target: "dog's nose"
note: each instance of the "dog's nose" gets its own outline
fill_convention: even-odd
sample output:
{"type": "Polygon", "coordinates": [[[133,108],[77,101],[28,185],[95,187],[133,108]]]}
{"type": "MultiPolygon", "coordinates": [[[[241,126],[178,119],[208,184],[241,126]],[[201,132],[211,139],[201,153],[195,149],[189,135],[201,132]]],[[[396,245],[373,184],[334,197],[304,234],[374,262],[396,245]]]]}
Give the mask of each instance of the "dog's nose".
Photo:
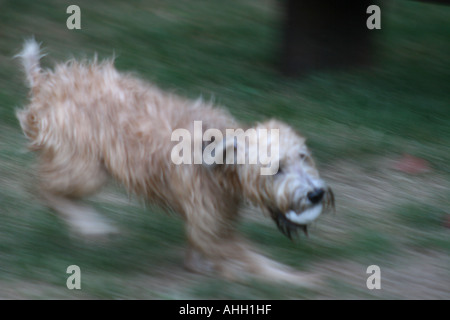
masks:
{"type": "Polygon", "coordinates": [[[316,204],[321,201],[325,192],[324,189],[320,188],[317,188],[307,193],[307,196],[311,203],[316,204]]]}

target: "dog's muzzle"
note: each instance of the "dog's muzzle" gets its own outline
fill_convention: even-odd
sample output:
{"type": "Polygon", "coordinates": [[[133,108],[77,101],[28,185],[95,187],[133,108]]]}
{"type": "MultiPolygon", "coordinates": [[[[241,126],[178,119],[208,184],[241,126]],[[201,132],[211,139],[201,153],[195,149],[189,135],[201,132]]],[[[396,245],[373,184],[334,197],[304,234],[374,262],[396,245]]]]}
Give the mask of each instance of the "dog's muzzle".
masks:
{"type": "Polygon", "coordinates": [[[307,196],[312,205],[301,211],[294,210],[290,210],[286,213],[274,208],[269,208],[272,217],[280,231],[291,240],[293,235],[298,235],[298,230],[301,229],[307,236],[307,226],[319,217],[324,209],[335,208],[335,197],[330,187],[326,189],[314,190],[308,193],[307,196]]]}

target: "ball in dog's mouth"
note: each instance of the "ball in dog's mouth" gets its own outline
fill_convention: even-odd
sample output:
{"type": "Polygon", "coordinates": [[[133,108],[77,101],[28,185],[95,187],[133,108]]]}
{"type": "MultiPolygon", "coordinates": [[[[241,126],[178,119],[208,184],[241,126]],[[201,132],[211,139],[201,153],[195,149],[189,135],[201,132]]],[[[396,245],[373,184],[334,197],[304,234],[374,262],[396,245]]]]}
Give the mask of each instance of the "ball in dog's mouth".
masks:
{"type": "Polygon", "coordinates": [[[311,223],[318,218],[320,214],[321,214],[323,209],[323,205],[320,203],[309,208],[300,213],[295,212],[294,210],[290,210],[290,211],[286,213],[286,218],[292,222],[298,225],[307,225],[311,223]]]}
{"type": "Polygon", "coordinates": [[[322,210],[322,205],[317,205],[312,208],[305,211],[299,214],[292,210],[285,214],[280,211],[271,211],[273,220],[274,220],[279,230],[292,241],[292,237],[298,235],[298,230],[302,230],[308,236],[307,228],[309,223],[316,219],[320,214],[322,210]],[[301,216],[306,213],[306,218],[301,216]]]}
{"type": "Polygon", "coordinates": [[[280,231],[291,240],[293,235],[298,235],[298,229],[302,230],[307,237],[308,233],[307,226],[318,218],[324,209],[324,207],[328,208],[332,207],[334,211],[335,204],[334,195],[330,188],[328,188],[326,194],[325,201],[317,204],[306,209],[300,212],[293,210],[289,210],[286,214],[280,211],[272,208],[270,209],[271,215],[277,226],[280,231]]]}

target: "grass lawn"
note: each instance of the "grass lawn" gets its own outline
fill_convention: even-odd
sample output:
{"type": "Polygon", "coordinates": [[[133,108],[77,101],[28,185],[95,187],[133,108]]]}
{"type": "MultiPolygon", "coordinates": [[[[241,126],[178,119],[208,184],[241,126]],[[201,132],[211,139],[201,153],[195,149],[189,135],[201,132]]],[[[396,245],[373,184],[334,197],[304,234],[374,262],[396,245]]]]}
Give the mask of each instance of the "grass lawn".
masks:
{"type": "Polygon", "coordinates": [[[81,13],[81,30],[67,30],[66,25],[68,2],[56,0],[0,0],[0,298],[127,299],[381,299],[450,299],[450,265],[450,31],[450,7],[411,1],[397,1],[382,6],[382,30],[377,30],[376,58],[372,67],[318,73],[296,80],[283,78],[276,69],[281,17],[276,1],[232,0],[226,2],[201,0],[95,1],[77,0],[81,13]],[[182,267],[185,244],[183,225],[179,218],[162,214],[160,209],[141,205],[113,184],[88,202],[119,226],[123,233],[108,241],[93,242],[77,238],[68,233],[65,226],[36,196],[32,165],[34,156],[26,150],[26,143],[13,111],[27,102],[27,91],[17,61],[11,58],[20,50],[24,38],[32,36],[42,43],[49,55],[41,63],[46,67],[71,57],[88,58],[97,53],[101,59],[115,55],[118,70],[131,71],[163,88],[191,98],[203,97],[227,108],[243,122],[275,117],[288,122],[306,136],[322,175],[335,190],[338,214],[323,216],[311,229],[309,238],[302,236],[293,243],[285,238],[268,218],[253,212],[243,219],[241,230],[267,254],[298,269],[322,275],[324,283],[315,290],[256,282],[240,284],[188,273],[182,267]],[[68,290],[66,268],[74,263],[82,269],[82,290],[68,290]],[[425,172],[411,173],[398,169],[406,155],[425,160],[425,172]],[[368,265],[378,265],[381,269],[381,290],[367,290],[368,265]]]}

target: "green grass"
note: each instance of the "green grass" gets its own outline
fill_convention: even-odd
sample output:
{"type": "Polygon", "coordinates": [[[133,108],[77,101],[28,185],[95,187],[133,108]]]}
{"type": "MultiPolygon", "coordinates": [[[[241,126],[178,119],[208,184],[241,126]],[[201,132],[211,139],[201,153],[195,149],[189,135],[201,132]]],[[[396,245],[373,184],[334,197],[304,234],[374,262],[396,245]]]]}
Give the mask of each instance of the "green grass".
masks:
{"type": "Polygon", "coordinates": [[[447,230],[443,229],[443,222],[448,214],[443,209],[436,207],[419,203],[411,203],[396,209],[395,214],[399,222],[410,228],[404,238],[407,244],[413,248],[422,249],[422,250],[436,248],[450,252],[450,238],[447,230]]]}
{"type": "MultiPolygon", "coordinates": [[[[443,222],[448,216],[448,190],[450,178],[450,23],[450,7],[410,1],[398,1],[382,7],[382,30],[378,31],[374,65],[369,68],[321,72],[299,79],[285,79],[276,69],[279,44],[281,15],[275,2],[250,0],[225,2],[198,0],[188,2],[175,0],[157,1],[76,1],[82,12],[82,30],[66,29],[66,7],[72,3],[56,0],[33,1],[7,0],[1,2],[0,19],[0,298],[16,295],[23,298],[159,298],[167,299],[190,298],[260,299],[381,297],[349,280],[329,274],[325,286],[317,291],[258,283],[240,284],[189,274],[181,269],[185,243],[181,218],[160,214],[161,209],[140,207],[124,202],[90,201],[96,208],[103,212],[125,232],[108,242],[93,243],[71,237],[63,224],[34,197],[33,155],[28,153],[14,113],[15,109],[25,104],[27,92],[16,60],[12,58],[20,49],[24,38],[34,35],[49,54],[42,62],[45,67],[74,56],[78,58],[91,57],[97,52],[102,59],[115,55],[117,69],[133,72],[163,88],[191,98],[203,97],[227,108],[241,121],[257,121],[270,117],[279,118],[289,123],[305,135],[319,165],[335,184],[339,214],[323,218],[310,232],[310,238],[302,237],[293,243],[284,238],[273,225],[245,221],[240,229],[266,253],[301,270],[314,271],[315,267],[338,263],[353,262],[361,265],[361,270],[371,264],[382,264],[415,250],[431,251],[435,254],[449,254],[450,240],[443,222]],[[368,175],[391,182],[392,193],[406,187],[395,202],[377,198],[378,194],[368,194],[354,203],[350,194],[344,192],[346,183],[333,175],[342,163],[354,165],[362,181],[368,175]],[[410,176],[400,173],[390,176],[382,159],[396,159],[405,152],[429,161],[431,171],[428,175],[410,176]],[[66,289],[66,269],[72,263],[82,267],[83,289],[77,293],[66,289]],[[432,188],[431,195],[416,199],[415,183],[432,188]],[[373,209],[373,196],[381,206],[373,209]]],[[[409,296],[386,293],[385,297],[405,298],[409,296]]],[[[107,192],[120,195],[116,187],[110,187],[107,192]]]]}

